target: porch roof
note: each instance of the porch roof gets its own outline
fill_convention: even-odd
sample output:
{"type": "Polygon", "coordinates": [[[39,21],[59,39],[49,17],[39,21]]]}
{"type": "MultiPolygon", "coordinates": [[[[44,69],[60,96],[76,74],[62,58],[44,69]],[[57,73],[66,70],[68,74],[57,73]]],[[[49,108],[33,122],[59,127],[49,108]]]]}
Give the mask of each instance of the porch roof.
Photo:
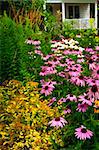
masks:
{"type": "Polygon", "coordinates": [[[94,2],[98,0],[47,0],[46,4],[47,3],[63,3],[61,2],[68,3],[96,3],[94,2]]]}

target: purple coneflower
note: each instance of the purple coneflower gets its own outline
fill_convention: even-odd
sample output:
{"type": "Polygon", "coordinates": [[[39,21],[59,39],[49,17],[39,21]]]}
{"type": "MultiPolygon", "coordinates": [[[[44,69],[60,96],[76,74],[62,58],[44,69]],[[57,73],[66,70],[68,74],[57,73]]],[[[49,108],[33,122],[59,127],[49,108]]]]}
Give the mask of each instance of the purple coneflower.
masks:
{"type": "Polygon", "coordinates": [[[42,69],[40,73],[41,76],[46,76],[48,73],[47,66],[43,66],[41,67],[42,69]]]}
{"type": "Polygon", "coordinates": [[[86,104],[90,106],[92,106],[92,103],[90,99],[89,99],[87,94],[85,92],[84,95],[78,96],[78,101],[82,102],[82,104],[86,104]]]}
{"type": "Polygon", "coordinates": [[[56,101],[56,97],[54,97],[49,101],[48,106],[50,106],[56,101]]]}
{"type": "Polygon", "coordinates": [[[35,50],[35,52],[34,50],[35,54],[37,54],[43,57],[43,53],[39,50],[35,50]]]}
{"type": "Polygon", "coordinates": [[[51,57],[51,54],[47,54],[49,55],[44,56],[46,55],[43,55],[42,59],[46,61],[47,60],[51,57]]]}
{"type": "Polygon", "coordinates": [[[57,70],[52,67],[51,68],[52,64],[49,64],[49,66],[42,66],[42,71],[40,73],[41,76],[45,76],[50,74],[54,74],[57,73],[57,70]]]}
{"type": "Polygon", "coordinates": [[[68,100],[72,101],[77,102],[77,99],[75,95],[69,94],[68,94],[66,98],[66,100],[68,100]]]}
{"type": "Polygon", "coordinates": [[[93,55],[92,54],[91,59],[94,61],[98,61],[99,59],[99,57],[97,53],[93,55]]]}
{"type": "Polygon", "coordinates": [[[29,39],[26,39],[25,43],[29,44],[33,44],[32,43],[33,40],[31,38],[27,38],[29,39]]]}
{"type": "Polygon", "coordinates": [[[66,61],[67,65],[72,65],[76,63],[71,59],[71,58],[67,58],[66,61]]]}
{"type": "Polygon", "coordinates": [[[92,74],[93,78],[98,79],[99,81],[99,65],[97,66],[96,67],[93,71],[92,74]]]}
{"type": "Polygon", "coordinates": [[[89,90],[87,94],[89,98],[93,97],[94,99],[94,100],[99,98],[99,87],[97,85],[93,85],[89,90]]]}
{"type": "Polygon", "coordinates": [[[69,78],[69,74],[65,72],[61,71],[63,72],[59,72],[58,75],[61,77],[68,79],[69,78]]]}
{"type": "Polygon", "coordinates": [[[71,109],[69,108],[72,108],[68,105],[64,111],[63,110],[64,114],[70,114],[71,113],[71,109]]]}
{"type": "Polygon", "coordinates": [[[96,68],[96,64],[93,59],[91,59],[88,61],[89,67],[89,69],[94,70],[96,68]]]}
{"type": "Polygon", "coordinates": [[[85,86],[85,79],[83,75],[78,76],[72,77],[71,77],[70,81],[72,81],[70,82],[79,86],[85,86]]]}
{"type": "Polygon", "coordinates": [[[36,46],[40,45],[42,43],[38,40],[32,40],[32,44],[36,46]]]}
{"type": "Polygon", "coordinates": [[[88,105],[86,103],[82,104],[79,103],[77,109],[75,109],[79,112],[86,112],[87,108],[88,110],[88,105]]]}
{"type": "Polygon", "coordinates": [[[92,53],[94,50],[91,48],[87,48],[84,50],[90,53],[92,53]]]}
{"type": "Polygon", "coordinates": [[[63,104],[61,103],[66,102],[66,98],[61,97],[63,98],[59,99],[57,103],[59,104],[63,104]]]}
{"type": "Polygon", "coordinates": [[[75,132],[75,136],[78,138],[76,139],[85,140],[88,138],[89,139],[93,136],[93,132],[87,129],[86,128],[85,126],[81,125],[82,126],[74,130],[77,132],[75,132]]]}
{"type": "Polygon", "coordinates": [[[96,46],[96,50],[99,51],[99,46],[96,46]]]}
{"type": "Polygon", "coordinates": [[[77,61],[77,63],[83,63],[85,60],[82,58],[78,58],[77,61]]]}
{"type": "Polygon", "coordinates": [[[51,126],[59,128],[58,127],[64,128],[62,127],[66,125],[65,124],[69,123],[62,117],[58,117],[56,118],[55,118],[47,124],[49,124],[51,126]]]}
{"type": "Polygon", "coordinates": [[[54,84],[55,84],[53,80],[52,83],[50,80],[49,82],[45,82],[42,86],[41,94],[45,94],[45,96],[52,94],[54,87],[55,89],[54,84]]]}
{"type": "Polygon", "coordinates": [[[75,77],[80,75],[80,72],[79,71],[70,69],[68,73],[69,75],[75,77]]]}
{"type": "Polygon", "coordinates": [[[91,77],[86,77],[85,82],[86,80],[86,82],[89,86],[93,86],[94,85],[99,86],[99,80],[95,79],[94,79],[91,77]]]}

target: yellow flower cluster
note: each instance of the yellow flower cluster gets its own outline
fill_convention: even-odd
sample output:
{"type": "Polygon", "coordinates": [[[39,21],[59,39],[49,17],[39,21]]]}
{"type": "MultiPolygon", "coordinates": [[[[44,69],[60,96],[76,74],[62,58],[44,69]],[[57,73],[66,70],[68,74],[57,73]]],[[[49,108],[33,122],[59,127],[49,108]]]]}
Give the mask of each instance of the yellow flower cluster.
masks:
{"type": "Polygon", "coordinates": [[[51,136],[55,137],[55,140],[60,143],[62,143],[62,142],[59,129],[55,130],[56,129],[48,129],[48,122],[53,119],[56,115],[59,115],[58,108],[56,107],[52,109],[48,106],[48,104],[47,100],[42,100],[39,93],[38,83],[30,81],[24,85],[22,85],[19,81],[15,80],[11,80],[4,88],[4,86],[0,87],[1,107],[1,117],[0,134],[1,138],[0,149],[3,150],[21,150],[27,148],[25,149],[36,150],[48,150],[53,149],[52,147],[51,136]]]}

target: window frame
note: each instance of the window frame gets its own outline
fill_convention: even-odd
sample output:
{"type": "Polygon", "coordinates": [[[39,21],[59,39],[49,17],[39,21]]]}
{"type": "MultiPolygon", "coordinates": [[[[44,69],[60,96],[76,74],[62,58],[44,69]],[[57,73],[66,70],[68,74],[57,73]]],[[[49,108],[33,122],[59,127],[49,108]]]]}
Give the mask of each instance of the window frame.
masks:
{"type": "Polygon", "coordinates": [[[65,18],[72,19],[79,19],[80,17],[80,5],[78,4],[65,4],[66,6],[65,5],[66,10],[66,14],[65,18]],[[69,7],[73,6],[71,7],[73,7],[73,16],[74,17],[70,18],[69,13],[69,7]],[[75,8],[78,7],[79,11],[78,17],[76,17],[76,15],[75,8]]]}

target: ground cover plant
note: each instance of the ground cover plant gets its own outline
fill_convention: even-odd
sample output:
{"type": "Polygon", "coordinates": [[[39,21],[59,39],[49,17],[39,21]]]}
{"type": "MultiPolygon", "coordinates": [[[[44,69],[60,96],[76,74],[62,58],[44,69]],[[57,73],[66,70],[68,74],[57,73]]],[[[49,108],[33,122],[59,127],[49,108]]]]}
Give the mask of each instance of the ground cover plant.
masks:
{"type": "Polygon", "coordinates": [[[54,115],[60,116],[62,114],[58,111],[58,107],[54,107],[54,109],[50,108],[47,100],[43,100],[39,92],[38,83],[36,82],[30,81],[26,83],[22,84],[22,83],[16,80],[10,80],[9,82],[4,85],[0,87],[0,98],[1,96],[0,109],[0,136],[1,140],[0,141],[0,149],[3,150],[24,150],[22,149],[30,150],[28,149],[35,150],[46,150],[53,149],[53,142],[54,138],[59,144],[63,144],[61,135],[62,133],[60,129],[54,130],[56,129],[49,129],[48,124],[51,119],[53,119],[54,115]],[[52,138],[53,140],[50,139],[52,138]]]}

